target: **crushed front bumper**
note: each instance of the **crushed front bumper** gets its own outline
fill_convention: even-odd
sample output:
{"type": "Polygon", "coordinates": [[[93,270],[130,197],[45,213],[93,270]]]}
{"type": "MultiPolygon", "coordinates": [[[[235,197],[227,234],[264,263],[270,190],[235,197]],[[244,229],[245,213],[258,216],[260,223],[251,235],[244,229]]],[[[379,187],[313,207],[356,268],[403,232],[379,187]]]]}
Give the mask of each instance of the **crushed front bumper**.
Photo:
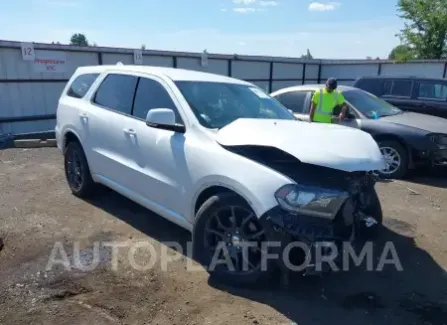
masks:
{"type": "Polygon", "coordinates": [[[286,211],[279,206],[272,209],[263,215],[260,220],[265,232],[268,243],[280,243],[273,245],[269,245],[269,254],[273,254],[277,256],[278,266],[285,271],[295,270],[300,271],[305,275],[318,274],[325,273],[332,270],[340,268],[346,244],[352,244],[356,238],[359,231],[363,227],[369,227],[374,226],[377,222],[374,218],[355,211],[353,203],[348,199],[339,212],[339,217],[333,220],[309,216],[292,214],[286,211]],[[296,265],[290,261],[295,259],[288,255],[293,252],[297,253],[289,248],[294,247],[299,249],[302,257],[296,265]]]}
{"type": "Polygon", "coordinates": [[[432,165],[437,166],[441,166],[446,167],[447,165],[447,147],[443,148],[441,148],[432,152],[430,158],[432,165]]]}

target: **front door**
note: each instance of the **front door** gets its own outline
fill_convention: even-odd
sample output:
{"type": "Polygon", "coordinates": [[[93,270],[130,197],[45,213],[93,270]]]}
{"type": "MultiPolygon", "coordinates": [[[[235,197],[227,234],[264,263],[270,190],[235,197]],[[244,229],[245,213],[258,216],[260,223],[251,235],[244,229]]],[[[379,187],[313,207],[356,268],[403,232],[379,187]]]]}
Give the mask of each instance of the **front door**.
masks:
{"type": "Polygon", "coordinates": [[[176,113],[177,123],[182,123],[177,107],[168,88],[164,86],[163,81],[156,78],[140,77],[138,84],[132,113],[134,135],[129,143],[131,150],[132,190],[163,209],[167,209],[169,214],[180,216],[183,209],[181,205],[186,185],[191,182],[185,156],[185,134],[163,129],[155,128],[146,125],[146,116],[151,109],[162,108],[172,109],[176,113]]]}

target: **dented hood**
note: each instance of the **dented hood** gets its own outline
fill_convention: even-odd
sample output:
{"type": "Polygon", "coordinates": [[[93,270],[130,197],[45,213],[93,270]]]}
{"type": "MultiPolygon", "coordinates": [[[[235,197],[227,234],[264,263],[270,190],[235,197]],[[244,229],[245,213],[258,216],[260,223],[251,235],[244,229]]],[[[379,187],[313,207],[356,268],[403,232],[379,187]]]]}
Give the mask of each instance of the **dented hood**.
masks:
{"type": "Polygon", "coordinates": [[[376,142],[369,134],[360,130],[338,125],[303,122],[291,120],[251,119],[238,119],[218,131],[216,141],[224,146],[242,146],[247,145],[275,147],[294,156],[302,162],[347,171],[362,171],[381,170],[386,166],[376,142]]]}

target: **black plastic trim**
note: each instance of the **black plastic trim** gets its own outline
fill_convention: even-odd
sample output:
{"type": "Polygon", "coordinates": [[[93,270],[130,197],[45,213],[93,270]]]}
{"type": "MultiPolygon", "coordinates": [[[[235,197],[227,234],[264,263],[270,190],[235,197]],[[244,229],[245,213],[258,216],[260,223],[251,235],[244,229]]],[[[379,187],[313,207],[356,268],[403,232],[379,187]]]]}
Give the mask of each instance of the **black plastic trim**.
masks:
{"type": "Polygon", "coordinates": [[[155,128],[167,130],[176,132],[181,133],[185,133],[186,131],[186,129],[184,125],[180,124],[170,125],[158,124],[147,122],[146,121],[146,125],[150,127],[155,128]]]}
{"type": "Polygon", "coordinates": [[[50,114],[46,115],[37,115],[31,116],[11,117],[0,117],[0,123],[8,123],[19,122],[32,121],[49,120],[56,119],[56,114],[50,114]]]}

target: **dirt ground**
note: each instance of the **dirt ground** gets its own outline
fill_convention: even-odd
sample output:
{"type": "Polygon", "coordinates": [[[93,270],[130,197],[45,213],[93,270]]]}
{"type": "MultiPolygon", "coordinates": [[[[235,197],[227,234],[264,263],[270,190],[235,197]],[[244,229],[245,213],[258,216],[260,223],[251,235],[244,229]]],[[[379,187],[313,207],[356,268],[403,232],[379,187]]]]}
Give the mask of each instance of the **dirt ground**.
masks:
{"type": "MultiPolygon", "coordinates": [[[[63,173],[62,157],[55,148],[36,149],[11,149],[0,151],[0,235],[4,244],[0,252],[0,324],[68,324],[140,324],[296,324],[300,325],[321,324],[390,324],[397,325],[428,324],[439,325],[447,323],[447,179],[415,176],[408,180],[377,184],[384,211],[386,228],[377,243],[378,247],[388,241],[393,241],[404,271],[397,271],[392,265],[381,271],[368,272],[362,265],[347,272],[337,272],[321,278],[296,277],[286,289],[274,281],[250,290],[223,286],[212,282],[205,271],[187,271],[190,260],[183,255],[168,264],[168,269],[164,271],[158,263],[146,271],[130,267],[126,248],[121,248],[115,269],[110,248],[99,246],[100,257],[99,266],[89,271],[73,264],[75,251],[86,265],[93,260],[94,243],[150,241],[161,252],[167,241],[177,241],[185,247],[191,236],[187,232],[142,208],[110,190],[101,190],[97,197],[88,202],[76,198],[69,192],[63,173]],[[60,265],[47,267],[56,242],[59,253],[66,252],[71,265],[71,271],[60,265]],[[80,250],[74,248],[78,243],[80,250]]],[[[147,257],[141,248],[133,259],[142,266],[147,257]]],[[[174,259],[172,250],[167,252],[174,259]]]]}

